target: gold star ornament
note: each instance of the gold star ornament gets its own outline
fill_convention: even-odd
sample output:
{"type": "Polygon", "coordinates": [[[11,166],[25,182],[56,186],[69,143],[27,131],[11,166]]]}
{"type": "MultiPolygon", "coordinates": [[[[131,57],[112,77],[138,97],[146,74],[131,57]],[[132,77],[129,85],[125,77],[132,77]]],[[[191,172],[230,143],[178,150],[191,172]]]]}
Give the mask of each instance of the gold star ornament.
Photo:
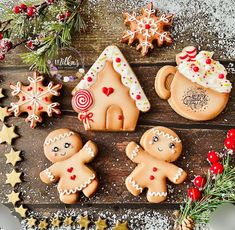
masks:
{"type": "Polygon", "coordinates": [[[14,168],[11,173],[7,174],[6,173],[7,181],[6,179],[6,184],[9,184],[13,187],[15,187],[15,185],[22,182],[22,180],[20,178],[22,174],[20,171],[18,174],[14,168]]]}
{"type": "Polygon", "coordinates": [[[108,221],[106,219],[102,219],[99,217],[98,221],[95,222],[96,228],[96,230],[103,230],[107,228],[108,227],[106,222],[108,221]]]}
{"type": "Polygon", "coordinates": [[[48,225],[48,222],[45,220],[41,220],[38,225],[38,228],[41,230],[46,230],[48,225]]]}
{"type": "Polygon", "coordinates": [[[88,216],[84,216],[86,217],[81,216],[78,222],[77,220],[77,222],[79,225],[81,229],[83,229],[87,230],[88,228],[89,223],[90,225],[90,219],[89,221],[88,216]]]}
{"type": "Polygon", "coordinates": [[[12,147],[11,150],[9,153],[5,154],[5,155],[7,159],[6,163],[9,163],[13,165],[14,166],[15,166],[17,162],[21,161],[22,159],[20,156],[20,151],[14,151],[12,147]]]}
{"type": "Polygon", "coordinates": [[[27,219],[27,226],[31,228],[34,227],[35,227],[36,223],[36,219],[33,217],[31,217],[27,219]]]}
{"type": "Polygon", "coordinates": [[[61,223],[61,222],[58,217],[54,217],[51,222],[51,226],[54,227],[59,227],[61,223]]]}
{"type": "Polygon", "coordinates": [[[127,221],[123,223],[122,223],[118,221],[116,224],[116,226],[112,229],[115,230],[128,230],[129,228],[128,229],[128,225],[127,221]]]}
{"type": "Polygon", "coordinates": [[[2,130],[0,132],[0,143],[5,143],[5,142],[11,145],[13,139],[19,137],[17,136],[19,135],[14,132],[15,126],[8,127],[4,124],[3,123],[2,130]]]}
{"type": "Polygon", "coordinates": [[[66,217],[64,220],[64,226],[67,226],[65,227],[70,226],[71,226],[73,222],[72,217],[66,217]]]}
{"type": "Polygon", "coordinates": [[[8,200],[8,202],[12,203],[15,207],[15,204],[19,201],[20,201],[19,195],[21,194],[19,193],[15,193],[17,192],[13,191],[9,194],[7,194],[8,200]]]}
{"type": "Polygon", "coordinates": [[[23,205],[20,205],[20,207],[16,207],[15,210],[22,218],[25,218],[26,216],[27,210],[28,212],[27,208],[24,208],[23,205]]]}

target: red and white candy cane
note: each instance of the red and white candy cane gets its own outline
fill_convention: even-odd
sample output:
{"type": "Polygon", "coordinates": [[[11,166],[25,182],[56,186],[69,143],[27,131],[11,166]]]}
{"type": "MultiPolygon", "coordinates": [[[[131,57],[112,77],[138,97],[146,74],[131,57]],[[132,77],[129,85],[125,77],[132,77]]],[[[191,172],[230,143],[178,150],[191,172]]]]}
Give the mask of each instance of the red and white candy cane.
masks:
{"type": "Polygon", "coordinates": [[[180,53],[179,58],[181,62],[184,61],[195,61],[195,58],[197,54],[197,49],[194,47],[193,46],[189,46],[189,47],[184,48],[182,52],[180,53]]]}
{"type": "Polygon", "coordinates": [[[79,89],[74,95],[72,99],[72,106],[75,111],[79,113],[81,112],[85,112],[89,110],[92,107],[93,103],[93,99],[92,95],[89,91],[84,89],[79,89]]]}

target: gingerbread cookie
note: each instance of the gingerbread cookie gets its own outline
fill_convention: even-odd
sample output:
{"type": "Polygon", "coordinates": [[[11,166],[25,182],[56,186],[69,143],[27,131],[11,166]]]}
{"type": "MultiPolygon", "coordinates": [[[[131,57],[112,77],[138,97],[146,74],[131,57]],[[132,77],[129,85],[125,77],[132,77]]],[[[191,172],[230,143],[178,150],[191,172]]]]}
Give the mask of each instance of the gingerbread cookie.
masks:
{"type": "Polygon", "coordinates": [[[79,113],[78,117],[84,124],[85,130],[114,131],[134,131],[139,115],[139,111],[147,112],[150,108],[150,104],[143,91],[134,73],[121,52],[116,46],[108,46],[103,52],[95,63],[73,91],[72,105],[75,111],[79,113]]]}
{"type": "Polygon", "coordinates": [[[91,197],[95,192],[98,186],[98,180],[96,174],[90,167],[86,166],[86,164],[93,160],[97,154],[98,150],[96,144],[89,140],[82,148],[82,142],[80,136],[76,133],[68,129],[59,129],[50,133],[47,137],[44,143],[44,152],[49,161],[50,161],[54,164],[48,168],[40,173],[40,178],[44,183],[49,184],[54,182],[58,182],[58,191],[60,196],[60,200],[65,203],[70,204],[76,203],[77,199],[78,201],[79,193],[82,191],[86,197],[91,197]]]}
{"type": "Polygon", "coordinates": [[[130,26],[130,30],[125,31],[121,41],[130,45],[138,40],[139,42],[138,47],[137,45],[137,50],[141,49],[141,53],[143,56],[147,54],[150,49],[154,49],[153,42],[156,42],[159,47],[164,44],[168,45],[172,44],[173,40],[170,36],[170,34],[167,30],[172,24],[173,19],[173,15],[166,15],[164,14],[160,16],[156,16],[156,11],[153,7],[153,3],[149,3],[146,8],[141,9],[141,15],[137,16],[134,12],[132,14],[124,13],[124,17],[125,19],[124,24],[130,26]]]}
{"type": "Polygon", "coordinates": [[[62,84],[58,84],[54,85],[52,81],[46,86],[43,85],[43,76],[38,74],[40,73],[34,72],[32,77],[28,77],[28,81],[31,83],[27,86],[23,86],[21,82],[17,82],[16,85],[10,85],[10,88],[13,89],[12,96],[18,96],[19,101],[15,103],[11,103],[11,107],[7,110],[10,112],[13,112],[15,116],[19,116],[22,113],[29,113],[25,121],[30,123],[30,127],[32,128],[36,127],[37,123],[42,121],[41,114],[46,112],[50,118],[53,113],[60,114],[60,110],[58,109],[59,103],[55,102],[52,102],[52,97],[61,95],[58,91],[62,88],[62,84]]]}
{"type": "Polygon", "coordinates": [[[160,69],[155,80],[155,89],[160,98],[168,100],[168,102],[173,109],[180,115],[191,120],[203,121],[213,119],[223,111],[228,101],[230,92],[232,88],[230,81],[226,79],[227,72],[224,66],[217,61],[212,59],[213,53],[214,52],[202,51],[197,54],[197,51],[195,47],[190,46],[183,49],[181,53],[176,56],[177,67],[170,66],[166,66],[160,69]]]}
{"type": "Polygon", "coordinates": [[[178,136],[175,132],[167,128],[163,127],[155,127],[145,132],[141,138],[139,145],[134,142],[130,142],[126,148],[126,153],[129,158],[138,165],[131,174],[127,177],[126,182],[126,187],[134,196],[138,196],[142,192],[144,188],[148,188],[147,194],[147,198],[149,202],[158,203],[163,201],[167,198],[167,193],[166,178],[168,178],[172,183],[179,184],[185,180],[187,175],[185,171],[171,163],[177,160],[180,155],[182,151],[182,145],[181,141],[178,136]]]}

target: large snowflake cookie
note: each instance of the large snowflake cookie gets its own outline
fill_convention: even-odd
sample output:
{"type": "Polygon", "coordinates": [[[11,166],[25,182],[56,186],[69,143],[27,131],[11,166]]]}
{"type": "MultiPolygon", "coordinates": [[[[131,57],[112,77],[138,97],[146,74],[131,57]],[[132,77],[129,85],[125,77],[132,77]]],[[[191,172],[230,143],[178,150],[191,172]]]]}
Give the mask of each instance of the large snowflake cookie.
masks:
{"type": "Polygon", "coordinates": [[[36,72],[34,72],[32,77],[28,77],[29,85],[25,86],[20,82],[17,82],[16,85],[11,84],[9,88],[13,89],[12,96],[18,96],[19,100],[15,103],[11,103],[11,108],[10,106],[9,111],[14,113],[15,116],[19,116],[22,113],[28,113],[26,120],[26,122],[30,122],[30,127],[33,128],[37,126],[37,122],[42,122],[41,114],[46,112],[50,118],[53,113],[60,114],[60,110],[58,109],[59,103],[57,102],[52,102],[52,97],[61,95],[58,91],[62,88],[62,84],[58,84],[54,85],[52,81],[45,87],[42,82],[44,78],[36,72]]]}
{"type": "Polygon", "coordinates": [[[131,14],[127,13],[124,13],[124,17],[125,19],[124,24],[130,26],[130,30],[125,31],[121,41],[129,44],[130,45],[137,40],[139,41],[137,48],[137,50],[141,49],[141,52],[143,56],[147,54],[149,50],[149,48],[153,49],[153,44],[154,40],[160,48],[163,44],[170,45],[173,41],[170,35],[169,31],[166,30],[172,25],[172,21],[173,15],[166,15],[164,14],[160,16],[156,16],[156,11],[153,7],[153,3],[149,3],[146,8],[141,9],[141,15],[137,16],[135,12],[131,14]]]}

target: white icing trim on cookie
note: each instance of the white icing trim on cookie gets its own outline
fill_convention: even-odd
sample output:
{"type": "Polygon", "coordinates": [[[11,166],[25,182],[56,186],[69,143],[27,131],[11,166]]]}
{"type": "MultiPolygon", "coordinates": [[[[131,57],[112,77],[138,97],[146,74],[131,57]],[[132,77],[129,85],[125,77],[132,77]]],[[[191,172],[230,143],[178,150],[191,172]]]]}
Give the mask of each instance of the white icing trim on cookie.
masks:
{"type": "Polygon", "coordinates": [[[84,77],[79,83],[74,90],[74,92],[78,91],[80,89],[88,89],[96,82],[97,78],[97,74],[104,68],[106,61],[110,60],[111,61],[113,62],[113,66],[116,72],[120,74],[121,76],[121,80],[123,84],[124,85],[130,89],[129,93],[131,97],[135,102],[137,107],[140,111],[147,112],[150,108],[150,104],[136,76],[129,65],[125,58],[119,49],[115,46],[108,46],[102,53],[84,77]]]}
{"type": "Polygon", "coordinates": [[[132,161],[137,155],[139,151],[140,146],[138,144],[131,153],[131,157],[130,155],[131,159],[132,161]]]}
{"type": "Polygon", "coordinates": [[[149,192],[147,193],[151,196],[155,196],[166,197],[167,196],[167,192],[149,192]]]}
{"type": "Polygon", "coordinates": [[[213,52],[203,51],[199,52],[192,60],[187,53],[191,51],[183,50],[183,52],[179,55],[180,63],[178,67],[179,72],[185,76],[187,78],[193,82],[194,82],[204,87],[209,88],[221,93],[230,93],[232,86],[231,82],[226,78],[227,72],[224,66],[218,61],[212,60],[213,52]]]}
{"type": "Polygon", "coordinates": [[[176,174],[173,178],[173,180],[176,184],[177,181],[181,176],[183,172],[183,169],[179,168],[176,174]]]}
{"type": "Polygon", "coordinates": [[[68,195],[73,194],[80,191],[84,189],[90,184],[91,184],[91,183],[95,178],[96,177],[94,173],[88,180],[78,187],[74,188],[75,189],[70,189],[66,190],[60,189],[59,192],[60,194],[65,195],[65,194],[68,195]]]}
{"type": "Polygon", "coordinates": [[[53,182],[55,179],[54,175],[53,175],[49,169],[46,169],[45,172],[50,181],[53,182]]]}
{"type": "Polygon", "coordinates": [[[94,152],[91,147],[87,144],[86,146],[85,144],[85,149],[90,156],[93,157],[94,157],[94,152]]]}
{"type": "Polygon", "coordinates": [[[74,132],[70,131],[68,132],[63,134],[59,134],[59,135],[53,138],[51,138],[44,143],[46,145],[50,145],[50,144],[65,138],[70,136],[74,134],[74,132]]]}
{"type": "Polygon", "coordinates": [[[130,184],[131,182],[131,184],[134,188],[142,193],[143,189],[144,188],[140,188],[142,187],[140,186],[135,182],[137,181],[134,181],[132,177],[130,177],[127,179],[130,184]]]}
{"type": "Polygon", "coordinates": [[[177,143],[180,143],[182,141],[180,139],[169,134],[159,130],[155,128],[153,130],[154,133],[160,136],[166,137],[167,138],[177,143]]]}

